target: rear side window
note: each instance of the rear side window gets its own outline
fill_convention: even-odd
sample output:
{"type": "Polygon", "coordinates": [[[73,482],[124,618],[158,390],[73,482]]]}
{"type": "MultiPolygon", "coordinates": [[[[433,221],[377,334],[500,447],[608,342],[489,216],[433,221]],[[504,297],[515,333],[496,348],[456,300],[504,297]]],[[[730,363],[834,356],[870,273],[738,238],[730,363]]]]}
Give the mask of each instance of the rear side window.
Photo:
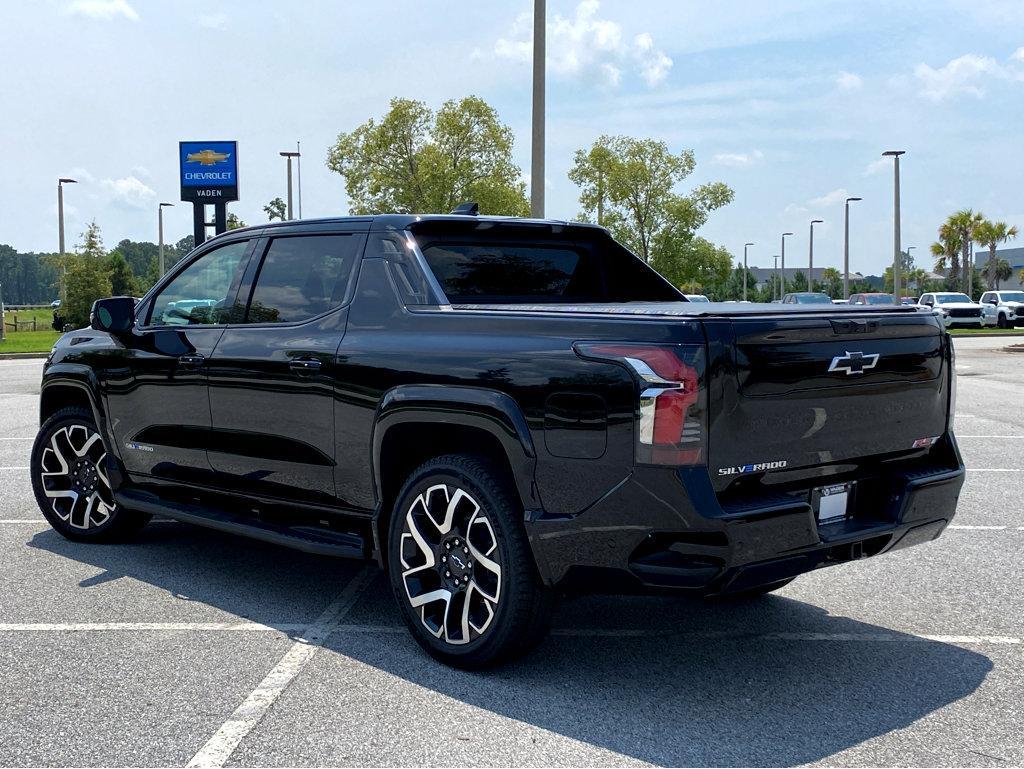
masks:
{"type": "Polygon", "coordinates": [[[596,242],[541,242],[508,238],[498,233],[492,236],[463,236],[456,238],[421,238],[421,249],[430,269],[450,301],[455,304],[518,303],[596,303],[638,301],[681,301],[681,295],[633,255],[610,239],[596,242]]]}
{"type": "Polygon", "coordinates": [[[270,242],[257,275],[246,318],[246,323],[289,323],[300,322],[325,313],[341,305],[345,300],[362,237],[357,235],[334,234],[275,238],[270,242]]]}

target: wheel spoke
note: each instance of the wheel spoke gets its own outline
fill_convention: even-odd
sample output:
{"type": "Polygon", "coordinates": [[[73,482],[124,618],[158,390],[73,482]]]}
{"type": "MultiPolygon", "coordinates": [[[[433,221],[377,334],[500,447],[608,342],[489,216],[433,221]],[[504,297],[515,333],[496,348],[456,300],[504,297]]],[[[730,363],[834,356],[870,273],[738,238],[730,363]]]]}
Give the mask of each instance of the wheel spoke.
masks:
{"type": "Polygon", "coordinates": [[[75,528],[85,529],[103,525],[116,510],[111,483],[104,467],[106,454],[100,435],[85,425],[73,424],[54,432],[40,457],[38,470],[44,493],[51,500],[51,509],[59,518],[75,528]]]}

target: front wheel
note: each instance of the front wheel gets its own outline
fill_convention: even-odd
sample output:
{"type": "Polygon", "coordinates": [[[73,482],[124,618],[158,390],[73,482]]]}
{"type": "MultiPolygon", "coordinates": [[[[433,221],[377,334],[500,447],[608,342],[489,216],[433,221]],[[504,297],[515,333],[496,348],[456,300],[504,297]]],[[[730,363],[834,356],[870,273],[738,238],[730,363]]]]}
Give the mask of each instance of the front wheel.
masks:
{"type": "Polygon", "coordinates": [[[114,500],[113,491],[107,472],[107,450],[90,413],[84,409],[71,407],[60,410],[42,425],[33,445],[30,465],[34,495],[42,513],[53,528],[66,538],[77,541],[103,542],[119,540],[133,534],[149,520],[149,515],[118,506],[114,500]]]}
{"type": "Polygon", "coordinates": [[[448,455],[429,461],[414,471],[405,484],[392,515],[389,536],[388,568],[393,591],[408,628],[418,643],[434,658],[453,666],[470,669],[489,667],[528,652],[544,637],[553,605],[551,591],[541,584],[523,526],[521,507],[504,474],[483,459],[465,455],[448,455]]]}

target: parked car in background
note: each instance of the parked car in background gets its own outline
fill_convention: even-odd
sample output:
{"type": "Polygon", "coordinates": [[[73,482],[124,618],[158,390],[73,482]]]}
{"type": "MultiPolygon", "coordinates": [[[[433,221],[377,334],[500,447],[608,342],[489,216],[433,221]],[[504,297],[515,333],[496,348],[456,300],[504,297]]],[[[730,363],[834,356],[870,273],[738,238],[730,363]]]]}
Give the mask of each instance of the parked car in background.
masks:
{"type": "Polygon", "coordinates": [[[711,301],[704,295],[684,294],[686,299],[692,302],[701,302],[708,303],[711,301]]]}
{"type": "Polygon", "coordinates": [[[956,292],[935,292],[923,294],[918,302],[920,306],[935,310],[941,317],[946,329],[956,326],[981,328],[983,324],[982,317],[982,306],[972,301],[967,294],[956,292]]]}
{"type": "Polygon", "coordinates": [[[850,296],[849,300],[849,304],[854,305],[896,305],[894,295],[886,293],[858,293],[850,296]]]}
{"type": "Polygon", "coordinates": [[[1001,328],[1009,328],[1024,325],[1024,291],[990,291],[983,294],[980,300],[983,324],[987,326],[997,326],[1001,328]]]}
{"type": "Polygon", "coordinates": [[[60,298],[56,299],[50,303],[50,307],[53,309],[57,309],[61,306],[62,302],[60,298]]]}
{"type": "Polygon", "coordinates": [[[833,304],[832,300],[827,294],[816,292],[795,292],[785,294],[782,300],[783,304],[833,304]]]}
{"type": "Polygon", "coordinates": [[[908,306],[915,305],[919,303],[917,297],[909,297],[905,296],[901,298],[901,305],[908,306]]]}

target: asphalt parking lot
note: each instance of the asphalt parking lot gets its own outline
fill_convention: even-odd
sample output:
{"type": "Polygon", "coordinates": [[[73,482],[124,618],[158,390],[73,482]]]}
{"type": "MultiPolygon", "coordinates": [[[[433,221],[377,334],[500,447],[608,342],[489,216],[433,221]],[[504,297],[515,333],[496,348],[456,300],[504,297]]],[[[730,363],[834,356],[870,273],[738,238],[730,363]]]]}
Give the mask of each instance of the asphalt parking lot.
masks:
{"type": "Polygon", "coordinates": [[[1024,462],[1020,449],[1024,430],[1023,357],[996,350],[1005,340],[959,339],[957,432],[969,472],[955,525],[938,542],[805,575],[775,595],[752,603],[727,605],[649,598],[586,598],[562,604],[551,636],[531,657],[492,673],[465,673],[444,668],[425,657],[406,634],[380,573],[361,564],[311,556],[172,522],[153,522],[132,544],[109,546],[68,543],[45,525],[32,497],[27,468],[37,409],[40,360],[0,362],[0,764],[7,765],[583,765],[706,765],[999,766],[1024,764],[1024,564],[1024,462]]]}

